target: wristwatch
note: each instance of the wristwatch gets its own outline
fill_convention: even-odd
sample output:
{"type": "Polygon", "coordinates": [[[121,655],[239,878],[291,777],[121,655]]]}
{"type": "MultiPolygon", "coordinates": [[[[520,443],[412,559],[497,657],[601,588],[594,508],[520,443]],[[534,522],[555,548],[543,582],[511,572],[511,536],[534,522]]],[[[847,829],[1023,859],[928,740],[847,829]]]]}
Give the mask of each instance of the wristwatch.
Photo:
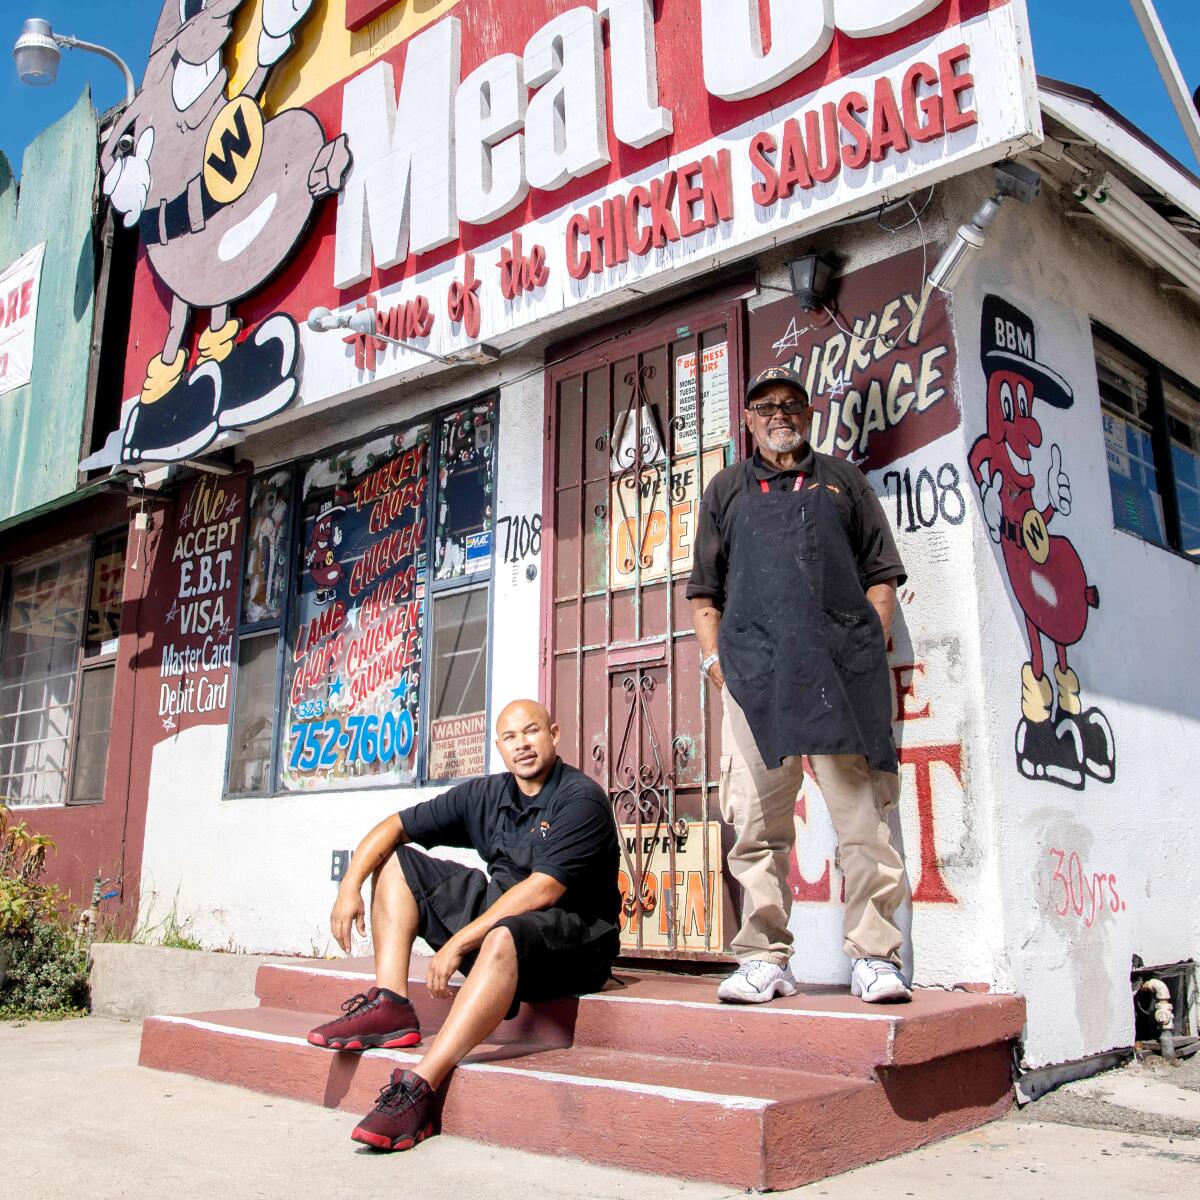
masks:
{"type": "Polygon", "coordinates": [[[701,663],[701,669],[704,675],[708,676],[712,666],[719,661],[719,656],[716,652],[704,658],[701,663]]]}

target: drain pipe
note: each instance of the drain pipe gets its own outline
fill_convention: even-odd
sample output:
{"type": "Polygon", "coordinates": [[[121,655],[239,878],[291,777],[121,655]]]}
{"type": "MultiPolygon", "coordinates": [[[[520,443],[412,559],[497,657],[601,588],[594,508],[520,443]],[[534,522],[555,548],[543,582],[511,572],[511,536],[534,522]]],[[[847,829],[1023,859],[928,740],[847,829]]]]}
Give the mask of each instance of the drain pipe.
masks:
{"type": "Polygon", "coordinates": [[[1162,980],[1150,977],[1142,982],[1138,991],[1148,993],[1153,999],[1153,1014],[1160,1031],[1160,1047],[1164,1058],[1174,1060],[1175,1054],[1173,1033],[1174,1015],[1170,991],[1162,980]]]}

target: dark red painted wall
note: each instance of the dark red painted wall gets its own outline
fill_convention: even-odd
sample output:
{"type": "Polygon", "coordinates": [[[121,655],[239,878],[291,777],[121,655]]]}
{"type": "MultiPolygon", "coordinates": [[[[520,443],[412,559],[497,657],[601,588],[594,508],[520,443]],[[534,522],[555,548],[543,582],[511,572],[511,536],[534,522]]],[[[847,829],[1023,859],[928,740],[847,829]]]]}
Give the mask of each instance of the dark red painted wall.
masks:
{"type": "Polygon", "coordinates": [[[146,812],[148,761],[140,772],[131,772],[131,749],[135,742],[133,665],[141,638],[138,631],[140,601],[150,574],[148,546],[141,546],[126,499],[120,495],[100,495],[0,534],[0,561],[4,566],[81,537],[109,531],[128,523],[130,536],[114,690],[112,727],[103,804],[16,810],[16,818],[56,840],[57,852],[49,857],[46,878],[64,888],[80,907],[88,904],[96,874],[116,881],[122,897],[107,903],[104,910],[132,920],[136,910],[146,812]]]}

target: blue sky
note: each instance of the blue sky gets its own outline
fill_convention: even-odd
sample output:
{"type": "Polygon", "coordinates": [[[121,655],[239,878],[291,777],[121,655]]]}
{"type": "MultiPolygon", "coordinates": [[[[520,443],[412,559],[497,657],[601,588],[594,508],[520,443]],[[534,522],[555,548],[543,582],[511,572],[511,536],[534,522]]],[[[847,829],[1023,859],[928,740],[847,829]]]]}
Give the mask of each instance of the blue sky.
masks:
{"type": "MultiPolygon", "coordinates": [[[[1093,89],[1193,169],[1198,169],[1134,18],[1128,0],[1027,0],[1034,32],[1035,58],[1039,72],[1093,89]]],[[[5,0],[0,15],[0,43],[10,48],[26,15],[45,17],[57,31],[105,44],[125,57],[139,83],[161,6],[160,0],[5,0]]],[[[6,48],[0,51],[0,91],[5,115],[0,127],[0,148],[20,172],[19,160],[28,141],[67,110],[90,81],[98,107],[104,108],[121,100],[123,89],[118,70],[97,57],[76,51],[65,53],[57,85],[39,91],[19,85],[6,48]]],[[[1196,0],[1157,0],[1157,8],[1191,88],[1200,85],[1200,32],[1196,0]]]]}

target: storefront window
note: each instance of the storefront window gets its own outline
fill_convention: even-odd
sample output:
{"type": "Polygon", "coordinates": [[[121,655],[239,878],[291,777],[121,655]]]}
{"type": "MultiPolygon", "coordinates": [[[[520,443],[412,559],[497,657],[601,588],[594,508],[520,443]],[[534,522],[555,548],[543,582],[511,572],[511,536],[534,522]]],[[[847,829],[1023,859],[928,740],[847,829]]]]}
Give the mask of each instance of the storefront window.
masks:
{"type": "Polygon", "coordinates": [[[1180,549],[1194,559],[1200,560],[1200,404],[1195,396],[1164,380],[1164,388],[1171,439],[1171,452],[1174,471],[1180,530],[1180,549]]]}
{"type": "Polygon", "coordinates": [[[122,607],[127,533],[123,530],[96,539],[93,561],[85,652],[86,657],[115,653],[119,634],[122,607]]]}
{"type": "Polygon", "coordinates": [[[286,596],[288,573],[292,474],[286,469],[256,477],[251,490],[243,582],[242,621],[245,626],[280,621],[286,596]]]}
{"type": "Polygon", "coordinates": [[[270,792],[273,788],[272,758],[278,685],[279,632],[275,630],[242,637],[239,642],[229,773],[229,792],[234,793],[270,792]]]}
{"type": "Polygon", "coordinates": [[[0,799],[10,806],[97,802],[102,801],[111,718],[116,648],[120,629],[126,540],[123,531],[60,549],[52,555],[16,565],[11,572],[0,663],[0,799]]]}
{"type": "Polygon", "coordinates": [[[71,799],[77,803],[95,803],[102,802],[112,713],[112,701],[116,665],[110,664],[83,672],[81,681],[75,765],[71,799]]]}
{"type": "Polygon", "coordinates": [[[497,402],[492,397],[334,451],[316,460],[260,474],[252,485],[228,775],[230,794],[406,785],[482,772],[485,762],[488,607],[494,525],[494,456],[497,402]]]}
{"type": "Polygon", "coordinates": [[[434,602],[430,690],[429,779],[446,780],[482,774],[485,766],[486,730],[486,666],[488,589],[479,588],[464,592],[456,592],[438,597],[434,602]]]}
{"type": "Polygon", "coordinates": [[[472,405],[443,417],[440,426],[438,472],[439,493],[435,545],[435,580],[441,581],[490,571],[493,518],[493,445],[495,414],[495,401],[472,405]]]}
{"type": "Polygon", "coordinates": [[[1102,416],[1114,522],[1116,526],[1159,544],[1165,544],[1162,504],[1152,446],[1152,435],[1149,417],[1149,376],[1145,368],[1117,349],[1097,338],[1096,357],[1102,405],[1102,416]]]}
{"type": "Polygon", "coordinates": [[[1114,524],[1147,540],[1200,560],[1200,392],[1108,331],[1093,333],[1114,524]]]}
{"type": "Polygon", "coordinates": [[[281,641],[290,577],[294,473],[290,467],[271,470],[254,478],[251,485],[246,532],[234,704],[230,738],[228,791],[232,793],[271,793],[277,777],[275,758],[281,641]]]}
{"type": "Polygon", "coordinates": [[[430,425],[422,424],[371,441],[310,465],[302,479],[300,552],[293,559],[296,577],[288,656],[290,675],[284,707],[282,769],[285,788],[299,790],[333,786],[404,784],[416,779],[424,613],[430,425]]]}

